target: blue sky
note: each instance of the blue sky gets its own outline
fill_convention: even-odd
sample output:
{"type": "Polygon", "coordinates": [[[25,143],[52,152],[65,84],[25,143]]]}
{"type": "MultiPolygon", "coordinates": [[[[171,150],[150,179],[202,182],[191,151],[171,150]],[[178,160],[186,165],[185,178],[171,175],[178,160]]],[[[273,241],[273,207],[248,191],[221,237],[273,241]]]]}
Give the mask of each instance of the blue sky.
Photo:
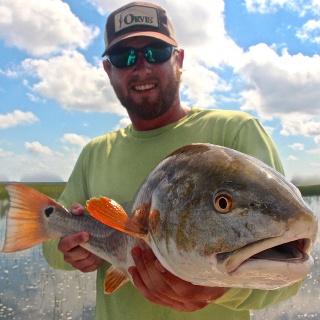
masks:
{"type": "MultiPolygon", "coordinates": [[[[278,146],[287,176],[300,184],[320,182],[320,1],[286,0],[223,0],[207,1],[190,0],[178,1],[160,0],[155,2],[166,8],[174,23],[180,46],[185,49],[185,61],[181,97],[184,105],[211,108],[243,110],[257,117],[267,129],[278,146]]],[[[31,181],[63,181],[67,180],[83,145],[96,136],[129,124],[129,119],[115,97],[101,63],[101,55],[104,49],[103,38],[105,20],[110,12],[128,1],[92,0],[0,0],[0,180],[31,181]]]]}

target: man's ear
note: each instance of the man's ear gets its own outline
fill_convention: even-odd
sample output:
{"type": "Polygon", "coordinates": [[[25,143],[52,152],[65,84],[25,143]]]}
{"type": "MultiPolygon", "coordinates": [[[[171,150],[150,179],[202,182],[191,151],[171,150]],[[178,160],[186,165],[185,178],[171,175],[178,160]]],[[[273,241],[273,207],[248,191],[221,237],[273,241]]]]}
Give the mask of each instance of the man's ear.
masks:
{"type": "Polygon", "coordinates": [[[109,75],[109,74],[111,70],[111,64],[110,60],[104,60],[102,61],[104,69],[108,75],[109,75]]]}
{"type": "Polygon", "coordinates": [[[183,67],[184,55],[184,51],[183,49],[179,49],[178,52],[178,60],[180,65],[180,69],[184,68],[183,67]]]}

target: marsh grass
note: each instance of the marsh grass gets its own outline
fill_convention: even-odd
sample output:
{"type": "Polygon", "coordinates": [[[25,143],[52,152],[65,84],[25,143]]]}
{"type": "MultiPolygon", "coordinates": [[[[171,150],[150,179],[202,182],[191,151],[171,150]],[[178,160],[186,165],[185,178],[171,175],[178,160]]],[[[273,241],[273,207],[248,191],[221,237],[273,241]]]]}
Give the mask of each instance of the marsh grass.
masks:
{"type": "MultiPolygon", "coordinates": [[[[42,183],[38,182],[40,183],[23,183],[23,184],[28,186],[56,200],[57,201],[65,187],[65,183],[42,183]]],[[[6,183],[0,183],[0,200],[6,199],[8,196],[7,192],[4,187],[6,183]]]]}
{"type": "MultiPolygon", "coordinates": [[[[39,191],[40,192],[56,200],[59,198],[65,187],[66,183],[62,182],[63,183],[44,183],[38,182],[40,183],[22,183],[39,191]]],[[[301,192],[303,196],[319,196],[320,194],[320,183],[319,185],[315,185],[299,186],[298,187],[301,192]]],[[[0,183],[0,200],[7,199],[8,195],[4,187],[6,183],[0,183]]]]}

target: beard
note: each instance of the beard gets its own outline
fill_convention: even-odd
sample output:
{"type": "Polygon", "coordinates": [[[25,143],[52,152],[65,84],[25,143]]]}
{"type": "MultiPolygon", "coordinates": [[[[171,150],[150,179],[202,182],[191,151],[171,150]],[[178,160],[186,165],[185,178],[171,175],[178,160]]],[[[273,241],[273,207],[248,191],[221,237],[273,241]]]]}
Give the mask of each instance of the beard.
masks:
{"type": "MultiPolygon", "coordinates": [[[[133,100],[129,95],[125,95],[120,84],[116,83],[112,84],[114,90],[120,102],[126,109],[129,114],[134,115],[139,118],[145,120],[150,120],[158,118],[170,109],[179,94],[179,90],[181,81],[181,72],[178,68],[174,68],[173,72],[168,78],[168,82],[166,86],[158,86],[159,92],[158,98],[152,100],[147,96],[146,96],[138,102],[133,100]]],[[[139,81],[139,79],[134,79],[134,81],[139,81]]],[[[148,79],[144,79],[144,81],[148,82],[148,79]]],[[[161,84],[161,80],[156,82],[161,84]]]]}

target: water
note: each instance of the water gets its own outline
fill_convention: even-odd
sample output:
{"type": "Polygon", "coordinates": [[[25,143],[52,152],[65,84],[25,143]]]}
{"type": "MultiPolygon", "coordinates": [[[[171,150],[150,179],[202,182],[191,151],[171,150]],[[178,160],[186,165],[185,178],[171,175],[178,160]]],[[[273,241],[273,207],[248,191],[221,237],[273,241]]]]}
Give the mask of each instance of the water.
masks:
{"type": "MultiPolygon", "coordinates": [[[[0,254],[0,319],[8,319],[12,320],[21,319],[54,320],[93,319],[95,299],[95,273],[66,272],[52,269],[47,265],[42,255],[40,245],[20,253],[12,254],[0,254]]],[[[315,262],[315,266],[312,272],[307,278],[296,296],[284,302],[259,311],[252,312],[252,320],[299,320],[320,319],[320,243],[319,239],[312,251],[315,262]]],[[[320,197],[308,197],[304,199],[320,217],[320,197]]],[[[5,219],[0,219],[0,249],[3,245],[5,226],[5,219]]],[[[0,204],[0,217],[8,209],[8,200],[2,200],[0,204]]]]}
{"type": "MultiPolygon", "coordinates": [[[[95,302],[95,283],[96,273],[89,273],[85,274],[77,271],[67,272],[58,270],[54,270],[48,266],[42,255],[41,247],[40,245],[19,253],[9,254],[4,254],[0,253],[0,319],[21,320],[29,319],[46,320],[50,320],[93,319],[95,302]]],[[[0,248],[2,248],[4,239],[5,229],[5,219],[0,219],[0,248]]],[[[8,200],[0,200],[0,218],[2,213],[8,209],[8,200]]]]}

